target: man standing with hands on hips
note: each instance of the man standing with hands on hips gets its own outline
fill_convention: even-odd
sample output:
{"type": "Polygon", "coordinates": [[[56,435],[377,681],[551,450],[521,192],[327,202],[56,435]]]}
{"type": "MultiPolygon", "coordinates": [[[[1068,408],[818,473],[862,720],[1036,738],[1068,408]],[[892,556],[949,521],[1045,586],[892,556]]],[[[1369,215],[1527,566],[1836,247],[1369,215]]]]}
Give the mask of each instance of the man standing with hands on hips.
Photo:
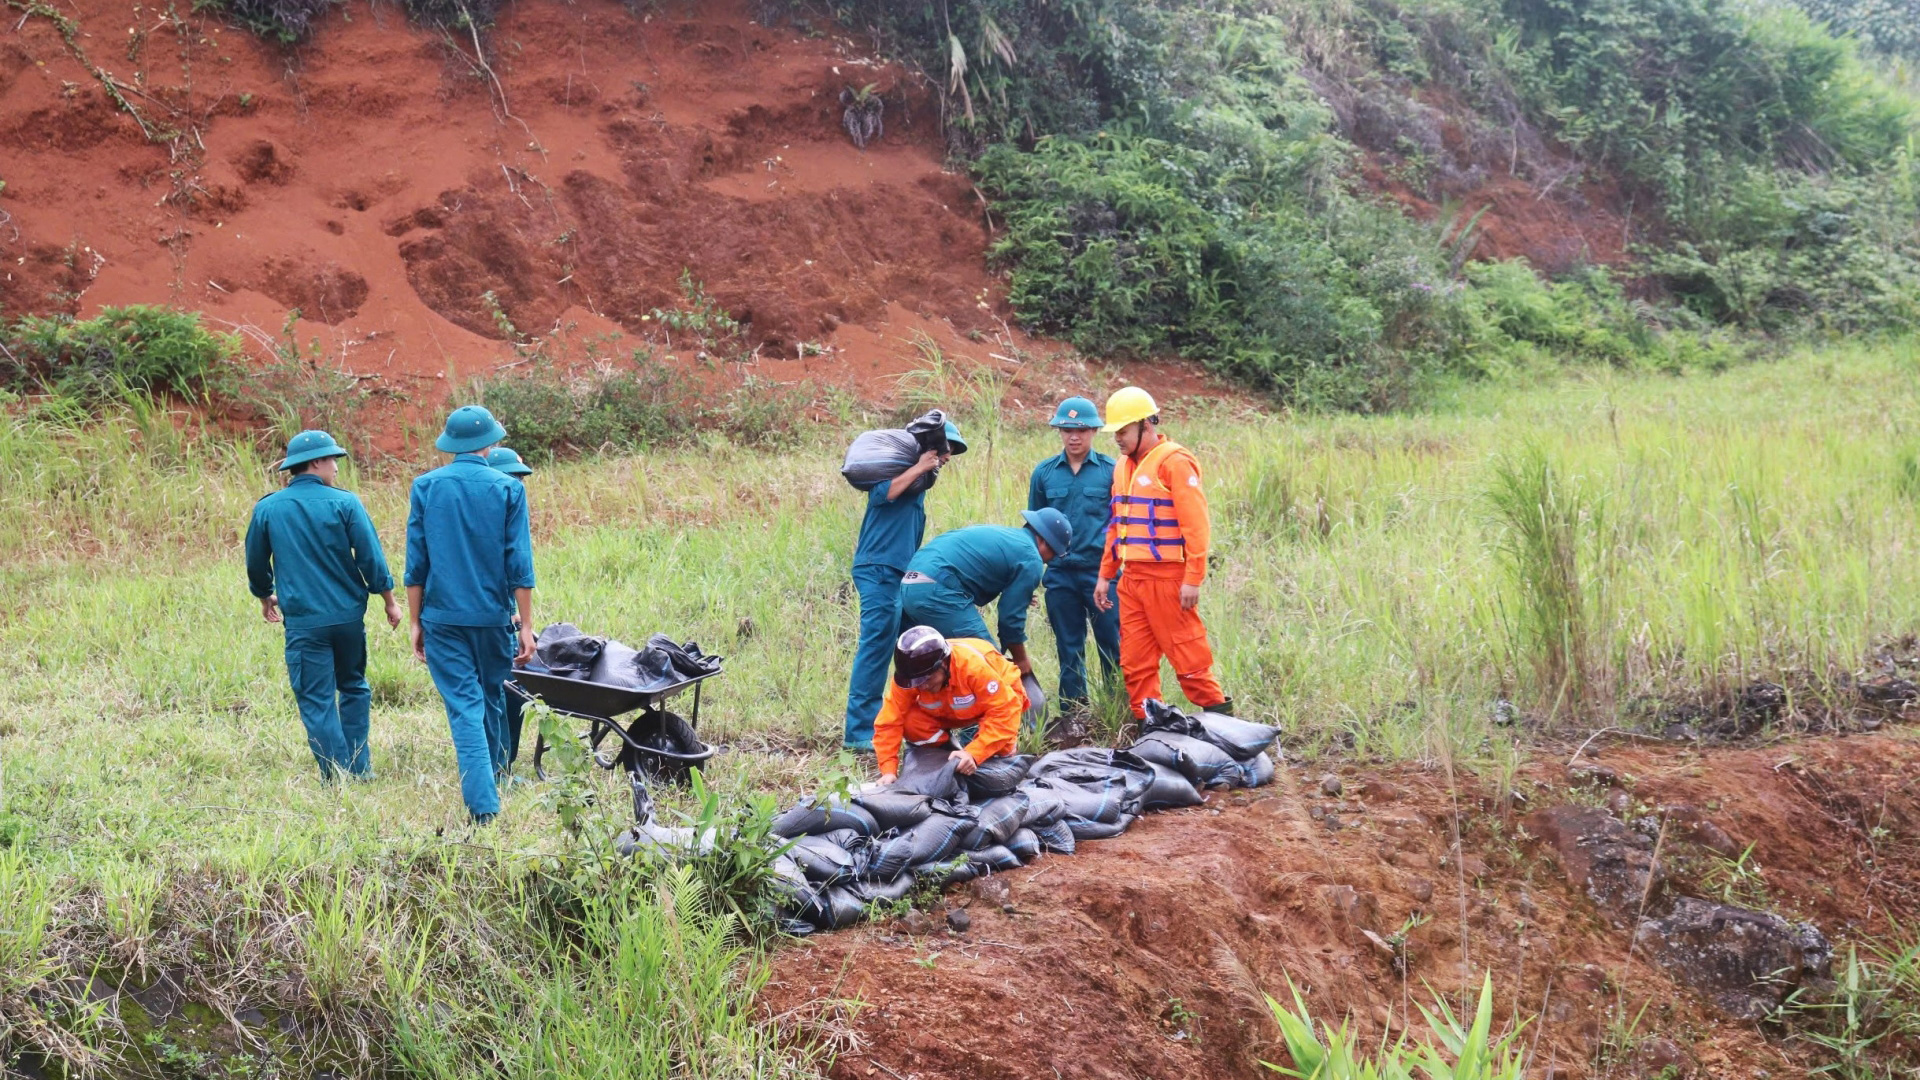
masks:
{"type": "Polygon", "coordinates": [[[1117,574],[1121,664],[1134,717],[1144,719],[1144,701],[1160,697],[1160,659],[1168,659],[1184,694],[1195,707],[1214,712],[1231,712],[1232,704],[1213,675],[1213,657],[1198,606],[1210,544],[1210,518],[1197,463],[1192,454],[1159,432],[1158,406],[1145,390],[1130,386],[1117,391],[1108,399],[1102,431],[1113,433],[1122,456],[1114,470],[1108,538],[1093,598],[1103,611],[1114,605],[1107,588],[1117,574]]]}
{"type": "Polygon", "coordinates": [[[454,460],[415,479],[411,490],[404,578],[412,617],[412,643],[416,657],[425,663],[444,702],[457,757],[463,799],[475,824],[490,824],[501,808],[495,774],[506,766],[507,748],[504,683],[515,663],[523,663],[534,654],[531,603],[534,575],[525,492],[519,481],[489,466],[486,452],[505,438],[505,430],[485,407],[470,405],[453,410],[435,446],[454,460]],[[518,614],[518,632],[510,632],[514,614],[518,614]]]}

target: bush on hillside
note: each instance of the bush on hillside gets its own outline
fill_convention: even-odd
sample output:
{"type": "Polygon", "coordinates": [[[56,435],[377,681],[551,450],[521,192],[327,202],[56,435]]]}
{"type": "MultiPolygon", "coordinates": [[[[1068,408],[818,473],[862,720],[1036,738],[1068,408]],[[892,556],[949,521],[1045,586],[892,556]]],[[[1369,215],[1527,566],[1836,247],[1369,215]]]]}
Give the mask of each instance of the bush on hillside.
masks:
{"type": "Polygon", "coordinates": [[[84,320],[65,315],[26,317],[0,328],[0,387],[23,393],[38,393],[90,407],[136,394],[172,394],[199,399],[228,386],[240,348],[237,336],[208,331],[198,314],[154,306],[135,305],[103,309],[98,316],[84,320]]]}
{"type": "Polygon", "coordinates": [[[235,23],[264,38],[290,44],[305,40],[314,22],[337,0],[203,0],[203,4],[194,5],[210,7],[224,14],[235,23]]]}

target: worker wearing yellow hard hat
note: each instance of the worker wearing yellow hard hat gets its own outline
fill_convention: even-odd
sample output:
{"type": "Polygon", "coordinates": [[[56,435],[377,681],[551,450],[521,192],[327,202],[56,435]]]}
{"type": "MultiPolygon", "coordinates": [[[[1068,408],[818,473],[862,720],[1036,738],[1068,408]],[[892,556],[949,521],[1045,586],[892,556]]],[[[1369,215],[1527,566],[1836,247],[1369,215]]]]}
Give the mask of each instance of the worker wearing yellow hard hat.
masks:
{"type": "Polygon", "coordinates": [[[1145,390],[1129,385],[1110,395],[1101,431],[1113,433],[1122,455],[1114,470],[1107,540],[1094,593],[1094,602],[1104,610],[1114,604],[1107,586],[1119,576],[1120,662],[1134,716],[1144,717],[1144,701],[1159,697],[1160,660],[1168,659],[1183,692],[1193,705],[1219,713],[1232,709],[1213,673],[1213,655],[1197,608],[1210,546],[1210,519],[1197,461],[1190,452],[1159,432],[1159,407],[1145,390]]]}

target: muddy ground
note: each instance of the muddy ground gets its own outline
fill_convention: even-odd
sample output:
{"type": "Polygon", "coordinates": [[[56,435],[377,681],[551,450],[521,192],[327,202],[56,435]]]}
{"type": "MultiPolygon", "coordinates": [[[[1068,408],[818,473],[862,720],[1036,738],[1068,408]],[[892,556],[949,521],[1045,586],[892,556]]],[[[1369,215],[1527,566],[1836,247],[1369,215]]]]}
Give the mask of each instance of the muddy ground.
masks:
{"type": "Polygon", "coordinates": [[[1297,985],[1322,1019],[1349,1018],[1364,1041],[1402,1030],[1411,1002],[1428,1003],[1428,986],[1458,1000],[1490,970],[1503,1024],[1527,1021],[1528,1077],[1653,1076],[1670,1063],[1688,1076],[1775,1078],[1804,1075],[1820,1061],[1780,1025],[1738,1019],[1661,965],[1652,942],[1633,945],[1632,923],[1692,895],[1770,911],[1817,926],[1836,949],[1892,931],[1920,894],[1920,740],[1883,732],[1728,749],[1596,743],[1569,769],[1570,748],[1537,754],[1510,782],[1416,765],[1375,768],[1287,768],[1270,789],[1214,794],[1206,807],[1147,815],[1126,835],[992,879],[1008,888],[952,887],[943,904],[967,910],[968,932],[949,933],[936,906],[927,925],[898,921],[814,938],[781,951],[765,1004],[804,1030],[841,1041],[836,1078],[1256,1077],[1261,1059],[1285,1061],[1262,997],[1297,985]],[[1577,836],[1562,850],[1543,835],[1556,812],[1620,821],[1665,879],[1607,908],[1605,890],[1566,873],[1585,849],[1577,836]]]}

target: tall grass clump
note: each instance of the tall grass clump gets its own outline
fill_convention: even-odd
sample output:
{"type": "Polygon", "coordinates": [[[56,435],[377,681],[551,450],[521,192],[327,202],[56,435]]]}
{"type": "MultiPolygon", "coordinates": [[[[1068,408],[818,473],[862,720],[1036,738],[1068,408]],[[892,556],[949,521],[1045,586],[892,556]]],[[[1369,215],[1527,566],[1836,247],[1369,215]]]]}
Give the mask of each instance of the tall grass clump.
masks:
{"type": "Polygon", "coordinates": [[[1519,1031],[1511,1031],[1496,1040],[1492,1034],[1493,1007],[1491,976],[1484,976],[1475,1012],[1464,1026],[1444,999],[1436,997],[1433,1011],[1418,1005],[1434,1042],[1381,1044],[1370,1052],[1350,1034],[1345,1023],[1337,1030],[1323,1020],[1317,1025],[1298,989],[1291,987],[1294,1005],[1290,1009],[1268,994],[1266,1001],[1292,1059],[1292,1068],[1262,1061],[1262,1065],[1272,1072],[1299,1080],[1411,1080],[1417,1073],[1429,1080],[1521,1080],[1523,1056],[1513,1044],[1519,1031]]]}
{"type": "Polygon", "coordinates": [[[30,316],[0,327],[0,387],[17,393],[45,395],[82,413],[105,402],[121,401],[134,394],[175,395],[200,400],[229,386],[239,348],[237,337],[208,330],[197,313],[145,305],[107,308],[91,319],[77,319],[66,315],[30,316]]]}
{"type": "Polygon", "coordinates": [[[1596,567],[1588,565],[1597,546],[1593,540],[1603,527],[1601,508],[1573,481],[1559,473],[1544,450],[1532,448],[1498,459],[1493,466],[1486,497],[1495,522],[1498,563],[1516,600],[1508,618],[1513,652],[1532,666],[1535,686],[1549,706],[1549,718],[1565,714],[1581,715],[1600,682],[1592,643],[1596,567]]]}

